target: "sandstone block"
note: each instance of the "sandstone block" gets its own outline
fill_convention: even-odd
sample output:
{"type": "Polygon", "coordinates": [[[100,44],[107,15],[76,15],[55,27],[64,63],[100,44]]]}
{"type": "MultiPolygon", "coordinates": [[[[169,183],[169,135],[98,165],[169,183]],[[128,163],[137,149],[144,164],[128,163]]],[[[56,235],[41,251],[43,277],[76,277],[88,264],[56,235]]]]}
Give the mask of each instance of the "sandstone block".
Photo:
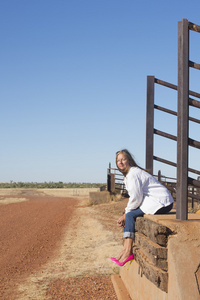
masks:
{"type": "Polygon", "coordinates": [[[141,269],[141,273],[142,277],[143,275],[164,292],[168,292],[168,273],[152,265],[148,259],[138,248],[134,248],[134,253],[136,262],[138,263],[141,269]]]}
{"type": "Polygon", "coordinates": [[[145,236],[144,235],[137,232],[135,235],[135,243],[136,247],[140,249],[147,257],[152,264],[161,269],[167,271],[168,267],[167,258],[167,248],[160,246],[157,244],[153,242],[145,236]]]}
{"type": "Polygon", "coordinates": [[[156,243],[164,247],[166,247],[167,246],[168,236],[173,233],[172,232],[170,229],[165,226],[161,225],[143,217],[138,217],[135,224],[135,230],[138,232],[143,234],[155,243],[156,243]]]}

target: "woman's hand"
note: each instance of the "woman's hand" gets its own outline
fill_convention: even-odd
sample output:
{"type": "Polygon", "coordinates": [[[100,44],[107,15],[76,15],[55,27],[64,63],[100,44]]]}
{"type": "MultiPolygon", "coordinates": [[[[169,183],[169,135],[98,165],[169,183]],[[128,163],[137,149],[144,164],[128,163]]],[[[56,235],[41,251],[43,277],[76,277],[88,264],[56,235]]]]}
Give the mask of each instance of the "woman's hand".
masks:
{"type": "Polygon", "coordinates": [[[122,215],[124,216],[122,216],[118,219],[117,224],[119,227],[124,227],[125,225],[125,214],[122,215]]]}

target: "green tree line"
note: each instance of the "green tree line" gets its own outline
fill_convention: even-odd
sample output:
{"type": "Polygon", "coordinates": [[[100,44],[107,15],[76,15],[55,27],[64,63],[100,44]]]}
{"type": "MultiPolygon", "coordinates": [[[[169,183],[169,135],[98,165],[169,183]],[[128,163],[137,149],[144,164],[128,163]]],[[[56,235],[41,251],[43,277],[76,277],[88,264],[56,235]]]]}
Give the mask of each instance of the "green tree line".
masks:
{"type": "Polygon", "coordinates": [[[56,182],[45,182],[41,183],[33,182],[12,182],[12,181],[9,183],[0,183],[0,188],[38,188],[36,189],[45,188],[68,188],[99,188],[106,185],[105,183],[64,183],[62,181],[56,182]]]}

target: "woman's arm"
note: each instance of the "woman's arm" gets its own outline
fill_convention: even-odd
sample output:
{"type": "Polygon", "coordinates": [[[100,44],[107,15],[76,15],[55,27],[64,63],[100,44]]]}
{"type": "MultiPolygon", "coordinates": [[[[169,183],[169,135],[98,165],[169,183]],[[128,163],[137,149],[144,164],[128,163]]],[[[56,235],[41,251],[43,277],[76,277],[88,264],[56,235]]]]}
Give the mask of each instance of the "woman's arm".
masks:
{"type": "Polygon", "coordinates": [[[125,210],[126,213],[134,209],[137,209],[141,204],[143,200],[143,195],[142,182],[140,177],[139,174],[130,174],[132,175],[127,178],[127,189],[129,196],[129,200],[127,206],[125,210]]]}

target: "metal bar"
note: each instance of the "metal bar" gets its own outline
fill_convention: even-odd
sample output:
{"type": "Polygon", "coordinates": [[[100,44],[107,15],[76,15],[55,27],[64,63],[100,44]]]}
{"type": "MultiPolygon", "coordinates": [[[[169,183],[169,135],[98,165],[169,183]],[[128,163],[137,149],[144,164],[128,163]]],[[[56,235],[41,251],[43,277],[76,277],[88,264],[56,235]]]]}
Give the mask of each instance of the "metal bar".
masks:
{"type": "Polygon", "coordinates": [[[193,198],[199,200],[200,200],[200,196],[196,195],[191,194],[193,193],[188,193],[188,197],[193,198]]]}
{"type": "Polygon", "coordinates": [[[154,137],[153,139],[154,131],[153,133],[154,129],[154,76],[147,76],[147,94],[146,121],[146,169],[150,172],[148,173],[153,174],[153,145],[154,137]]]}
{"type": "MultiPolygon", "coordinates": [[[[156,78],[155,78],[154,82],[161,85],[165,86],[172,89],[177,90],[177,85],[172,84],[161,80],[156,78]]],[[[195,97],[200,98],[200,93],[199,93],[189,90],[189,95],[191,95],[195,97]]]]}
{"type": "MultiPolygon", "coordinates": [[[[111,168],[110,166],[109,170],[119,171],[118,172],[120,171],[116,168],[111,168]]],[[[118,175],[122,176],[124,175],[120,173],[118,175]]]]}
{"type": "Polygon", "coordinates": [[[200,187],[200,180],[196,180],[190,177],[188,177],[188,184],[190,184],[196,187],[200,187]]]}
{"type": "Polygon", "coordinates": [[[182,21],[178,22],[178,119],[177,125],[178,130],[177,141],[177,181],[176,214],[176,218],[182,220],[187,220],[188,216],[188,192],[187,188],[188,170],[188,114],[189,108],[188,104],[189,92],[189,40],[188,19],[182,19],[182,21]]]}
{"type": "Polygon", "coordinates": [[[107,177],[107,191],[109,191],[110,193],[111,189],[111,184],[110,179],[110,175],[108,172],[107,177]]]}
{"type": "Polygon", "coordinates": [[[154,105],[154,108],[161,111],[171,114],[177,116],[177,112],[170,110],[160,106],[156,105],[154,105]]]}
{"type": "MultiPolygon", "coordinates": [[[[155,103],[154,107],[155,109],[171,114],[177,116],[177,112],[173,111],[157,105],[155,103]]],[[[192,117],[189,117],[189,120],[197,123],[200,123],[200,120],[192,117]]],[[[196,102],[199,103],[199,106],[200,108],[200,102],[199,101],[195,101],[196,100],[191,99],[192,100],[196,102]]],[[[198,107],[198,106],[194,105],[191,105],[197,107],[198,107]]],[[[190,99],[189,97],[189,102],[190,100],[190,99]]]]}
{"type": "Polygon", "coordinates": [[[195,108],[200,108],[200,101],[195,100],[191,98],[189,98],[189,105],[192,106],[197,107],[195,108]]]}
{"type": "Polygon", "coordinates": [[[166,176],[161,174],[161,178],[169,179],[174,180],[176,180],[176,178],[166,176]]]}
{"type": "MultiPolygon", "coordinates": [[[[156,156],[153,156],[153,159],[162,163],[170,165],[174,167],[177,167],[177,164],[175,163],[164,159],[156,156]]],[[[190,168],[188,168],[188,171],[195,174],[200,175],[200,171],[190,168]]],[[[167,176],[166,178],[168,178],[167,176]]],[[[171,179],[173,179],[172,177],[171,179]]]]}
{"type": "Polygon", "coordinates": [[[113,192],[114,192],[115,188],[115,174],[110,174],[110,191],[113,192]]]}
{"type": "Polygon", "coordinates": [[[192,139],[190,138],[188,138],[188,142],[189,146],[190,146],[200,149],[200,142],[192,139]]]}
{"type": "Polygon", "coordinates": [[[177,167],[177,164],[173,162],[160,158],[156,156],[153,156],[153,159],[160,162],[167,164],[172,166],[177,167]]]}
{"type": "Polygon", "coordinates": [[[115,175],[114,173],[110,173],[111,168],[111,164],[109,162],[109,166],[107,176],[107,191],[112,192],[114,191],[115,187],[115,175]]]}
{"type": "MultiPolygon", "coordinates": [[[[194,198],[192,198],[192,208],[194,208],[194,198]]],[[[192,195],[194,195],[194,187],[192,187],[192,195]]],[[[190,194],[188,190],[188,196],[189,198],[189,194],[190,194]]]]}
{"type": "Polygon", "coordinates": [[[188,171],[198,175],[200,175],[200,171],[199,170],[191,169],[193,168],[188,168],[188,171]]]}
{"type": "Polygon", "coordinates": [[[189,117],[189,120],[195,122],[195,123],[199,123],[200,125],[200,120],[192,117],[189,117]]]}
{"type": "Polygon", "coordinates": [[[191,22],[189,22],[188,25],[189,30],[192,30],[200,33],[200,26],[195,24],[191,22]]]}
{"type": "MultiPolygon", "coordinates": [[[[177,137],[173,135],[166,133],[156,129],[154,129],[154,134],[160,135],[160,136],[171,139],[172,140],[177,141],[177,137]]],[[[200,149],[200,142],[190,138],[188,138],[188,145],[196,148],[200,149]]]]}
{"type": "Polygon", "coordinates": [[[189,95],[191,95],[195,97],[200,98],[200,94],[196,92],[192,91],[189,90],[189,95]]]}
{"type": "Polygon", "coordinates": [[[158,174],[158,181],[162,182],[161,181],[161,171],[159,169],[158,174]]]}
{"type": "Polygon", "coordinates": [[[189,61],[189,67],[190,67],[200,70],[200,64],[196,63],[192,61],[189,61]]]}
{"type": "Polygon", "coordinates": [[[160,131],[156,129],[154,129],[154,133],[161,136],[171,139],[175,141],[177,141],[177,137],[173,135],[160,131]]]}
{"type": "Polygon", "coordinates": [[[199,170],[191,169],[193,168],[188,168],[188,171],[198,175],[200,175],[200,171],[199,170]]]}
{"type": "Polygon", "coordinates": [[[158,84],[159,84],[172,89],[177,90],[177,85],[172,84],[168,82],[160,80],[160,79],[155,78],[154,82],[158,84]]]}

